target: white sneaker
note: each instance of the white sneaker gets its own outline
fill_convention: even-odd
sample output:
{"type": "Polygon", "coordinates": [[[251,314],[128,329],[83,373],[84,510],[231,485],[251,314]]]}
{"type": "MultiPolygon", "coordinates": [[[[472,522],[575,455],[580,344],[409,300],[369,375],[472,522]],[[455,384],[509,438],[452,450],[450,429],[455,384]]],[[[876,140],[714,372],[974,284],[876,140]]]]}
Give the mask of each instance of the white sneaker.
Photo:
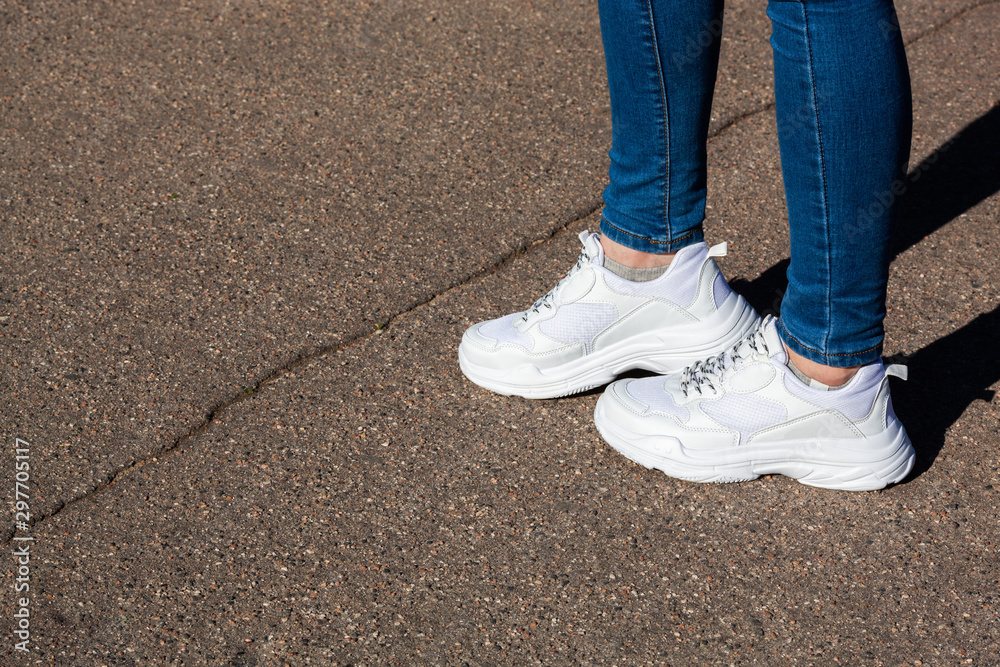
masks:
{"type": "Polygon", "coordinates": [[[552,398],[580,392],[605,384],[630,369],[646,369],[661,373],[674,371],[734,345],[756,326],[760,318],[744,298],[730,289],[713,258],[726,255],[725,243],[709,249],[703,242],[680,250],[664,274],[649,282],[630,282],[603,268],[603,251],[598,234],[580,233],[584,248],[576,264],[554,289],[535,302],[529,310],[472,326],[465,333],[458,350],[461,369],[472,382],[498,393],[533,398],[552,398]]]}
{"type": "Polygon", "coordinates": [[[903,480],[913,467],[915,455],[910,440],[892,408],[887,376],[905,377],[905,367],[883,365],[881,360],[862,367],[845,386],[832,390],[817,389],[803,383],[787,366],[788,356],[777,332],[774,318],[770,318],[731,350],[671,376],[619,381],[611,385],[597,402],[594,423],[606,441],[630,459],[680,479],[699,482],[726,482],[750,480],[766,474],[784,474],[812,486],[848,490],[875,490],[903,480]]]}

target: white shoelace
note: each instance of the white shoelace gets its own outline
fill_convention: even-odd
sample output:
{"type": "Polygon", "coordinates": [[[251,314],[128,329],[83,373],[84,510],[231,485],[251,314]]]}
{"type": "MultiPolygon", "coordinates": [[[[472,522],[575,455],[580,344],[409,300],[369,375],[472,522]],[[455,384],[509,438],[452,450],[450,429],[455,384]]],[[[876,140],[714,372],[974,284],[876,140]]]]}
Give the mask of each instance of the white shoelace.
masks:
{"type": "Polygon", "coordinates": [[[688,396],[689,389],[697,390],[700,395],[704,395],[706,389],[716,392],[724,377],[739,368],[738,362],[760,355],[766,357],[771,355],[763,334],[764,329],[770,319],[768,317],[760,326],[731,348],[717,355],[696,363],[684,369],[681,379],[680,386],[684,396],[688,396]]]}
{"type": "Polygon", "coordinates": [[[534,304],[523,313],[521,317],[521,322],[528,322],[530,316],[539,314],[542,309],[552,309],[554,306],[554,300],[558,292],[563,285],[584,266],[590,263],[593,258],[589,252],[585,242],[584,246],[575,264],[561,280],[551,290],[534,302],[534,304]]]}

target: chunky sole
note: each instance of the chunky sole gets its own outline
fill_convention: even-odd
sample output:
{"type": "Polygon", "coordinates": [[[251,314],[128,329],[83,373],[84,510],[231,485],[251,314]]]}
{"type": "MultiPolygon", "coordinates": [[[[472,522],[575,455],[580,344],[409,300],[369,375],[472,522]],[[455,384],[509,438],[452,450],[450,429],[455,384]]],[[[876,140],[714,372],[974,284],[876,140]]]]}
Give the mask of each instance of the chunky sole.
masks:
{"type": "Polygon", "coordinates": [[[646,332],[616,346],[594,352],[573,362],[552,368],[540,369],[531,363],[508,369],[500,370],[472,364],[459,346],[459,367],[470,381],[493,392],[533,399],[557,398],[583,392],[607,384],[623,373],[633,370],[647,370],[662,374],[674,372],[726,350],[736,344],[758,325],[760,318],[749,303],[740,295],[735,295],[736,301],[721,320],[703,332],[699,331],[698,344],[672,348],[672,332],[668,330],[646,332]]]}
{"type": "Polygon", "coordinates": [[[882,434],[862,439],[828,438],[801,439],[762,445],[751,444],[708,451],[686,449],[678,438],[667,436],[653,436],[634,433],[609,419],[603,404],[607,398],[601,397],[595,409],[595,424],[603,439],[626,457],[650,469],[656,469],[674,478],[701,483],[721,483],[753,480],[762,475],[779,474],[794,478],[801,483],[820,488],[856,491],[878,490],[905,479],[915,463],[915,452],[902,424],[896,419],[882,434]]]}

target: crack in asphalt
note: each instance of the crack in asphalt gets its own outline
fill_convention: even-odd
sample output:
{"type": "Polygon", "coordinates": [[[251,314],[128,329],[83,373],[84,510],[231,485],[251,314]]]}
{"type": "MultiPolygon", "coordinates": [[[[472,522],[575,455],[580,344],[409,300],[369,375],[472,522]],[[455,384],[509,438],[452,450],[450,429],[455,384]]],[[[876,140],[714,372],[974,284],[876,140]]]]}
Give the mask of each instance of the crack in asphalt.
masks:
{"type": "MultiPolygon", "coordinates": [[[[251,398],[268,385],[304,365],[388,330],[397,320],[433,303],[439,299],[478,280],[500,271],[526,252],[549,241],[561,233],[600,210],[602,203],[598,200],[576,210],[570,219],[557,225],[539,238],[529,239],[501,256],[497,262],[462,278],[438,292],[410,306],[390,317],[382,327],[373,332],[355,334],[335,344],[300,353],[293,358],[269,371],[251,385],[240,387],[233,395],[216,403],[198,425],[181,435],[171,443],[142,458],[121,466],[106,476],[104,480],[92,488],[58,505],[50,512],[33,517],[30,523],[31,528],[54,517],[78,503],[94,496],[112,486],[124,475],[153,463],[177,450],[190,440],[204,434],[226,409],[251,398]]],[[[8,528],[1,543],[9,545],[15,532],[8,528]]]]}
{"type": "MultiPolygon", "coordinates": [[[[398,320],[476,281],[499,272],[523,254],[551,240],[577,223],[596,213],[603,204],[598,200],[574,212],[573,217],[551,229],[541,237],[525,241],[517,247],[502,255],[496,263],[467,275],[444,289],[418,302],[390,317],[382,327],[374,332],[356,334],[337,343],[301,353],[266,373],[252,385],[242,387],[233,395],[216,403],[198,425],[180,436],[170,444],[142,458],[129,463],[108,474],[103,481],[87,491],[56,506],[52,511],[34,517],[30,523],[32,527],[56,516],[67,509],[106,490],[131,471],[144,467],[177,450],[190,440],[204,434],[225,410],[253,397],[259,391],[297,368],[387,330],[398,320]]],[[[987,0],[953,14],[941,23],[922,32],[904,43],[907,47],[938,32],[971,13],[986,6],[1000,4],[1000,0],[987,0]]],[[[711,142],[742,122],[774,108],[774,100],[768,103],[734,117],[715,130],[706,141],[711,142]]],[[[14,529],[6,529],[1,544],[12,543],[14,529]]]]}
{"type": "Polygon", "coordinates": [[[957,20],[963,18],[970,13],[984,7],[1000,3],[1000,0],[984,0],[984,1],[957,12],[948,18],[940,24],[931,27],[916,35],[908,41],[904,42],[905,46],[909,46],[914,43],[938,32],[951,24],[957,20]]]}

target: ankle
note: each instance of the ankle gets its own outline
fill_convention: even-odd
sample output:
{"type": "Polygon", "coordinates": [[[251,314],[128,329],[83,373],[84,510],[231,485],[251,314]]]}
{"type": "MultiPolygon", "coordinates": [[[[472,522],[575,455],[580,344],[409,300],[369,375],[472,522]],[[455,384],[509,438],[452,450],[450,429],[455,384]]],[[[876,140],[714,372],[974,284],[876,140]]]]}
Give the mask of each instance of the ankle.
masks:
{"type": "Polygon", "coordinates": [[[794,366],[793,371],[797,370],[807,377],[829,387],[839,387],[850,381],[861,366],[856,366],[844,368],[829,366],[808,359],[790,349],[786,344],[785,349],[789,359],[789,365],[794,366]]]}
{"type": "Polygon", "coordinates": [[[677,252],[661,254],[644,252],[635,250],[611,240],[601,234],[599,238],[606,257],[623,266],[636,269],[655,268],[668,266],[677,252]]]}

